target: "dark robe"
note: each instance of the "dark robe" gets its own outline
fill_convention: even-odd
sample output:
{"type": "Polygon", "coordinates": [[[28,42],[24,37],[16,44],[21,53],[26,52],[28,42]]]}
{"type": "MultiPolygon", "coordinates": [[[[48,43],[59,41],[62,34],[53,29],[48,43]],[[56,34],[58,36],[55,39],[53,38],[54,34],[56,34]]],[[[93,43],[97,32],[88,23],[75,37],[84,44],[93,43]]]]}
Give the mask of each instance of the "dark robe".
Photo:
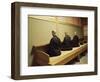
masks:
{"type": "Polygon", "coordinates": [[[84,43],[84,38],[80,38],[80,44],[83,45],[84,43]]]}
{"type": "Polygon", "coordinates": [[[62,48],[63,52],[65,50],[72,50],[72,44],[71,37],[68,35],[67,34],[64,38],[63,42],[62,43],[62,48]]]}
{"type": "Polygon", "coordinates": [[[79,38],[76,34],[73,38],[72,43],[73,47],[79,47],[79,38]]]}
{"type": "Polygon", "coordinates": [[[48,52],[48,53],[50,57],[55,56],[57,56],[61,54],[61,43],[60,39],[56,36],[54,36],[50,41],[48,52]]]}

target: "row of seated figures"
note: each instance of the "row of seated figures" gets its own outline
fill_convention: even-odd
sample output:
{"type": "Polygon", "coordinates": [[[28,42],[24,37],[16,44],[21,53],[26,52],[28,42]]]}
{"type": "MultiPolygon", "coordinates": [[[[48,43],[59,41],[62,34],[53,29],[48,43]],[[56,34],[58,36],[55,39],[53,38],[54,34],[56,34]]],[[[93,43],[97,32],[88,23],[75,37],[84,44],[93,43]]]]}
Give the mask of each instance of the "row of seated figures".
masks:
{"type": "Polygon", "coordinates": [[[53,37],[50,42],[49,44],[43,46],[39,46],[37,47],[33,46],[32,49],[31,53],[33,56],[32,66],[33,65],[41,65],[39,66],[44,65],[60,65],[64,64],[62,65],[66,64],[72,60],[75,60],[75,58],[78,62],[80,59],[80,54],[86,51],[87,49],[87,43],[83,41],[85,40],[82,38],[80,40],[76,34],[73,38],[73,40],[71,40],[70,36],[66,34],[64,39],[62,43],[61,43],[59,38],[56,36],[54,32],[53,33],[53,37]]]}
{"type": "Polygon", "coordinates": [[[63,65],[69,63],[71,60],[73,63],[73,60],[76,61],[78,60],[79,61],[80,54],[81,54],[87,51],[87,44],[88,43],[84,42],[81,41],[80,45],[78,47],[74,47],[70,50],[61,50],[61,54],[57,56],[49,57],[51,56],[47,53],[48,47],[50,45],[46,45],[37,47],[34,47],[33,45],[31,53],[33,57],[32,66],[36,66],[51,65],[63,65]]]}

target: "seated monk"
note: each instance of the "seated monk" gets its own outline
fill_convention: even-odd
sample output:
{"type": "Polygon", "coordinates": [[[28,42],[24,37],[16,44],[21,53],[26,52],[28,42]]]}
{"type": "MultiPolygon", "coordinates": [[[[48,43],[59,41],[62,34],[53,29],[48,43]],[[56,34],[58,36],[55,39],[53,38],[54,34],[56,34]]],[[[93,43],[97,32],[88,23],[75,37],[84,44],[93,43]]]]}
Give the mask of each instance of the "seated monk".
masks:
{"type": "Polygon", "coordinates": [[[81,38],[80,39],[79,41],[81,46],[82,45],[84,44],[84,38],[83,37],[81,38]]]}
{"type": "Polygon", "coordinates": [[[75,34],[73,38],[72,43],[73,47],[79,47],[79,37],[76,35],[76,31],[75,34]]]}
{"type": "Polygon", "coordinates": [[[62,44],[62,48],[63,52],[65,50],[72,50],[72,43],[71,38],[65,31],[65,36],[63,41],[62,44]]]}
{"type": "Polygon", "coordinates": [[[60,39],[56,36],[56,32],[54,31],[52,31],[52,36],[53,36],[51,40],[50,41],[48,51],[48,53],[50,57],[55,56],[57,56],[61,54],[61,43],[60,39]]]}

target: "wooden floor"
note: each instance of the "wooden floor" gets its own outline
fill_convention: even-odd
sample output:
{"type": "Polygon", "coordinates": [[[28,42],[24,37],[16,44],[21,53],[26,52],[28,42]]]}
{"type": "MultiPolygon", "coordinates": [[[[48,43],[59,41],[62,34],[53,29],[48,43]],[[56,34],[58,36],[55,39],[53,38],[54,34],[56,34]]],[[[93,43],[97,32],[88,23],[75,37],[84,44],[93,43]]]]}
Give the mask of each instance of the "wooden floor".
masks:
{"type": "Polygon", "coordinates": [[[85,55],[81,57],[79,62],[75,62],[75,64],[87,64],[88,62],[88,58],[86,53],[85,55]]]}

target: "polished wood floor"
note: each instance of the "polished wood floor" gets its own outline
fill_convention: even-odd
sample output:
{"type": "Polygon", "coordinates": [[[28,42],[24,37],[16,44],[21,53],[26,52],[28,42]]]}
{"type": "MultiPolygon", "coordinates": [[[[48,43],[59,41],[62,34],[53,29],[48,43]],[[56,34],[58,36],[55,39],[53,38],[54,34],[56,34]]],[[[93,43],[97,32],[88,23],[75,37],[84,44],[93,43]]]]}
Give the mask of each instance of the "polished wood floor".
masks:
{"type": "Polygon", "coordinates": [[[83,56],[80,58],[80,61],[74,63],[77,64],[88,64],[88,59],[87,54],[83,56]]]}

